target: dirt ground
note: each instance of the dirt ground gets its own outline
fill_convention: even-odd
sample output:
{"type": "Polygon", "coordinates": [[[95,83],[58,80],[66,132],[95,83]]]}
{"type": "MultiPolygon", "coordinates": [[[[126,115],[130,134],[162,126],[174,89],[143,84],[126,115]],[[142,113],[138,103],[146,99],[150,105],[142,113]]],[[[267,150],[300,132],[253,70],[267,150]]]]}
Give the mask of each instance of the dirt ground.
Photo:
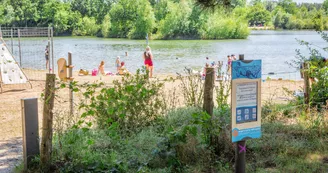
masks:
{"type": "MultiPolygon", "coordinates": [[[[33,88],[30,88],[29,84],[4,86],[4,92],[0,94],[0,173],[5,172],[10,172],[14,169],[16,165],[21,163],[22,159],[22,130],[21,99],[28,98],[38,98],[39,125],[39,129],[42,123],[42,101],[40,98],[44,88],[44,81],[31,81],[33,88]]],[[[283,87],[293,92],[301,89],[303,83],[302,81],[278,80],[267,80],[262,82],[262,101],[284,102],[292,98],[284,91],[283,87]]],[[[99,81],[101,77],[85,76],[79,76],[75,72],[75,80],[81,82],[92,82],[99,81]]],[[[166,83],[165,88],[170,93],[173,89],[177,93],[181,92],[179,85],[179,81],[166,83]]],[[[116,79],[120,79],[120,76],[104,76],[101,81],[109,85],[116,79]]],[[[170,77],[175,77],[175,75],[157,75],[155,77],[161,80],[170,77]]],[[[58,93],[64,98],[68,98],[68,93],[58,93]]],[[[43,73],[39,75],[45,75],[43,73]]],[[[79,99],[76,96],[75,99],[79,99]]]]}

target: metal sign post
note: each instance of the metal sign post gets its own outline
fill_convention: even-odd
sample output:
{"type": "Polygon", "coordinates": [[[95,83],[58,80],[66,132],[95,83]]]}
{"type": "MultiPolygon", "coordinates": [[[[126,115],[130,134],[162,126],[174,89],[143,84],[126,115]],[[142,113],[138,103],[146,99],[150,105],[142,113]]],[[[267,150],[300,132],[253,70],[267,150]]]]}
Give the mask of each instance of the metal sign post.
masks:
{"type": "Polygon", "coordinates": [[[39,143],[38,112],[38,103],[37,98],[30,98],[28,99],[21,99],[22,115],[22,120],[23,140],[23,152],[24,166],[24,170],[28,169],[29,165],[36,156],[40,154],[39,149],[39,143]]]}
{"type": "Polygon", "coordinates": [[[236,143],[236,150],[235,173],[245,173],[245,164],[246,144],[246,140],[249,139],[259,138],[261,135],[261,60],[251,60],[245,61],[243,55],[240,55],[239,60],[232,62],[232,78],[231,105],[232,119],[231,123],[232,131],[232,142],[236,143]]]}

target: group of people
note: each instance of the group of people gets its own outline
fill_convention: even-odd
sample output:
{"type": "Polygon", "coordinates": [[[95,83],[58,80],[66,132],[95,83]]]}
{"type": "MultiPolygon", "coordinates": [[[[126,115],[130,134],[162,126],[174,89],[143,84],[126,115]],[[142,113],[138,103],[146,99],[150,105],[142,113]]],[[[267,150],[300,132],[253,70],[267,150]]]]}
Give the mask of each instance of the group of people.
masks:
{"type": "MultiPolygon", "coordinates": [[[[151,52],[151,48],[148,46],[147,46],[145,51],[142,56],[144,61],[144,65],[146,66],[147,71],[149,71],[149,77],[152,78],[153,72],[153,56],[151,52]]],[[[117,56],[115,63],[116,68],[117,70],[116,74],[121,75],[123,75],[130,74],[130,73],[125,66],[125,62],[121,60],[119,56],[117,56]]],[[[98,68],[98,74],[103,75],[107,75],[107,74],[104,69],[105,62],[103,61],[102,60],[98,68]]],[[[127,53],[126,51],[126,55],[127,57],[127,53]]]]}
{"type": "Polygon", "coordinates": [[[228,61],[227,62],[227,72],[230,76],[231,75],[231,71],[232,61],[235,61],[236,59],[235,55],[233,53],[230,57],[230,55],[227,56],[228,61]]]}
{"type": "MultiPolygon", "coordinates": [[[[203,78],[206,74],[206,68],[211,67],[215,68],[219,68],[219,72],[217,73],[222,73],[221,68],[223,64],[223,62],[222,61],[218,61],[218,63],[214,62],[216,61],[211,62],[209,58],[207,56],[206,59],[205,67],[203,71],[203,78]]],[[[233,61],[237,60],[235,55],[233,53],[232,55],[228,55],[227,58],[227,75],[229,76],[231,75],[231,71],[232,61],[233,61]]],[[[218,76],[221,76],[221,74],[218,74],[218,76]]]]}

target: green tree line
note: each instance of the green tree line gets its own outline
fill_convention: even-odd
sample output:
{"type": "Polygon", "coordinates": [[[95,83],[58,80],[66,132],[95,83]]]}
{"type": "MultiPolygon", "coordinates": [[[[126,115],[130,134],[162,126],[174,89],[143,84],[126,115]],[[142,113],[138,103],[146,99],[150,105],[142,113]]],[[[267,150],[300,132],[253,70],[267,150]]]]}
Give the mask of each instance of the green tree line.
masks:
{"type": "Polygon", "coordinates": [[[253,0],[250,7],[245,7],[245,13],[247,13],[247,16],[250,26],[256,26],[260,25],[272,27],[276,29],[291,29],[289,30],[298,29],[305,29],[328,30],[328,0],[325,0],[323,4],[311,4],[309,3],[297,4],[291,0],[279,0],[278,2],[270,1],[253,0]]]}
{"type": "Polygon", "coordinates": [[[289,0],[281,0],[277,3],[269,1],[254,0],[246,6],[246,0],[230,0],[230,4],[228,8],[217,7],[209,9],[205,9],[194,0],[2,0],[0,7],[0,25],[7,27],[45,27],[50,26],[54,27],[55,34],[60,35],[95,36],[104,37],[121,38],[144,39],[147,34],[153,39],[175,39],[180,38],[211,39],[246,38],[249,34],[248,26],[261,25],[285,29],[313,29],[317,28],[324,29],[328,28],[328,20],[327,16],[328,6],[328,0],[323,4],[308,4],[298,5],[289,0]]]}

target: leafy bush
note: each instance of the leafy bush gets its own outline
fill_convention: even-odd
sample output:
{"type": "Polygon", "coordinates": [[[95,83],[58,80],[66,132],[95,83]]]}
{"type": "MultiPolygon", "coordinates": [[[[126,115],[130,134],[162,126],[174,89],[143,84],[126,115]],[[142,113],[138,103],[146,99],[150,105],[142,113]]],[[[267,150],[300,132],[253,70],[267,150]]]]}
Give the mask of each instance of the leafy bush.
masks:
{"type": "Polygon", "coordinates": [[[163,105],[163,99],[160,94],[163,83],[156,81],[150,81],[148,78],[148,74],[145,69],[137,70],[136,75],[128,75],[123,77],[121,81],[117,80],[113,82],[114,86],[110,88],[102,88],[99,93],[96,93],[96,88],[91,88],[83,94],[88,100],[81,104],[80,108],[85,110],[81,117],[95,117],[97,121],[97,125],[101,128],[118,128],[126,132],[135,132],[146,126],[150,125],[161,113],[163,105]]]}
{"type": "Polygon", "coordinates": [[[189,107],[202,107],[204,95],[204,85],[200,76],[198,75],[200,74],[193,74],[191,70],[192,69],[184,69],[186,75],[178,74],[177,80],[178,78],[181,82],[181,86],[185,102],[185,105],[189,107]]]}
{"type": "MultiPolygon", "coordinates": [[[[300,67],[306,61],[309,65],[309,69],[305,71],[303,69],[303,72],[305,72],[309,74],[309,76],[313,81],[311,85],[310,96],[310,101],[313,106],[325,107],[327,105],[328,99],[328,82],[327,78],[328,72],[328,64],[327,60],[325,61],[319,50],[316,49],[318,48],[313,48],[312,44],[305,41],[299,41],[300,44],[306,46],[307,48],[310,52],[310,55],[311,56],[307,57],[301,54],[300,50],[296,50],[297,52],[297,59],[293,61],[293,64],[297,66],[295,67],[300,67]]],[[[327,33],[320,31],[319,32],[319,33],[323,39],[327,42],[328,42],[328,37],[327,33]]],[[[325,46],[320,50],[326,52],[328,51],[328,50],[325,46]]]]}

